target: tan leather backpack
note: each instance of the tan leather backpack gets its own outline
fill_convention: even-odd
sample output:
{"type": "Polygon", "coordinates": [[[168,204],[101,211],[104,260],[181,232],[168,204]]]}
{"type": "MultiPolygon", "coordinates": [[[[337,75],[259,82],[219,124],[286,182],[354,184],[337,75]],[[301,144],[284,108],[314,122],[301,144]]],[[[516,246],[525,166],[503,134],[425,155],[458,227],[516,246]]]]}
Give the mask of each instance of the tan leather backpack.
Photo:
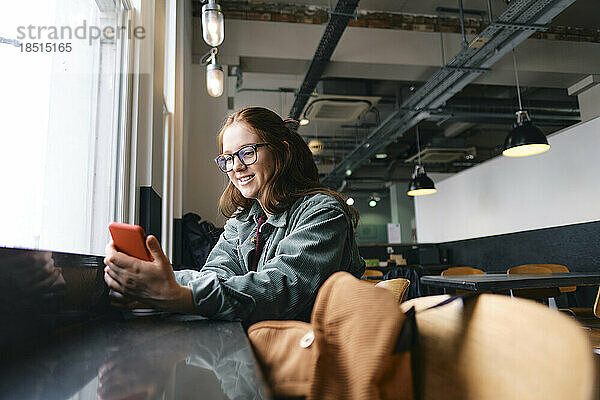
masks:
{"type": "Polygon", "coordinates": [[[267,381],[276,397],[303,397],[310,399],[413,399],[410,350],[415,336],[414,312],[405,314],[400,309],[394,296],[386,290],[360,280],[346,272],[338,272],[331,276],[320,289],[313,310],[310,324],[298,321],[265,321],[252,325],[249,329],[248,334],[267,381]]]}

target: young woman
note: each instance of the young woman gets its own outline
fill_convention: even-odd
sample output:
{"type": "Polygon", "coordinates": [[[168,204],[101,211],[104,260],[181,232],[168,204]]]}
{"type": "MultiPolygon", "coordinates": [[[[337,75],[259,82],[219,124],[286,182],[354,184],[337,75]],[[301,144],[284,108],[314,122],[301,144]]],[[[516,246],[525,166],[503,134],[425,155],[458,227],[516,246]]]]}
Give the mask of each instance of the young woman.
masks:
{"type": "Polygon", "coordinates": [[[154,235],[147,238],[147,245],[154,258],[154,262],[145,262],[117,252],[111,241],[106,249],[105,281],[114,293],[114,301],[124,303],[132,299],[160,309],[199,314],[209,318],[244,321],[250,323],[267,319],[296,319],[308,321],[319,288],[330,275],[337,271],[347,271],[360,278],[364,271],[364,262],[359,255],[354,233],[358,217],[356,211],[346,205],[341,195],[319,184],[318,171],[308,147],[300,135],[272,111],[258,107],[249,107],[236,112],[228,118],[218,137],[220,154],[215,160],[219,168],[228,175],[230,181],[220,200],[219,209],[228,219],[225,230],[200,271],[186,270],[174,272],[154,235]]]}

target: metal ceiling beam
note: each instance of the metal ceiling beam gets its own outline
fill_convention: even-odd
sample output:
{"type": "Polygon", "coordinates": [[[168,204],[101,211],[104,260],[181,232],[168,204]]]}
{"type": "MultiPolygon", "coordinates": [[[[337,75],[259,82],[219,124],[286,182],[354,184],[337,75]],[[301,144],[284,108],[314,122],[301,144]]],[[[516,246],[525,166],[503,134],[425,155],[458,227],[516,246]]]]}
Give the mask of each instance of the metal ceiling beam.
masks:
{"type": "Polygon", "coordinates": [[[337,187],[344,178],[346,170],[354,171],[375,154],[422,120],[430,117],[430,113],[424,110],[438,108],[479,76],[481,72],[471,71],[463,67],[482,69],[488,68],[519,44],[533,34],[534,30],[524,29],[515,29],[516,24],[533,26],[546,24],[576,0],[513,0],[495,22],[487,26],[477,37],[487,41],[481,48],[467,47],[458,53],[446,66],[441,68],[424,83],[413,95],[403,102],[399,110],[395,112],[370,133],[367,138],[343,159],[321,182],[330,187],[337,187]],[[511,28],[505,27],[504,24],[512,24],[511,28]],[[461,68],[444,68],[448,66],[461,68]]]}
{"type": "Polygon", "coordinates": [[[320,79],[342,35],[348,24],[350,17],[354,15],[359,0],[338,0],[334,11],[330,12],[330,19],[326,27],[311,63],[298,92],[296,95],[294,103],[289,113],[289,117],[299,119],[302,111],[320,79]]]}

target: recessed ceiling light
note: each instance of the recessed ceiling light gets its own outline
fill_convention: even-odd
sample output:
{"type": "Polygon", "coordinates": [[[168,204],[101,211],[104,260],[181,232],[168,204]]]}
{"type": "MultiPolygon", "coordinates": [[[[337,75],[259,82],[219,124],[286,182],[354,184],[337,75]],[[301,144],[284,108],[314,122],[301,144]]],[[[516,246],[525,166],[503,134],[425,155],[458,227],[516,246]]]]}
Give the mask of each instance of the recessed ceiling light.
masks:
{"type": "Polygon", "coordinates": [[[388,154],[386,153],[378,153],[374,156],[378,159],[386,159],[388,156],[388,154]]]}

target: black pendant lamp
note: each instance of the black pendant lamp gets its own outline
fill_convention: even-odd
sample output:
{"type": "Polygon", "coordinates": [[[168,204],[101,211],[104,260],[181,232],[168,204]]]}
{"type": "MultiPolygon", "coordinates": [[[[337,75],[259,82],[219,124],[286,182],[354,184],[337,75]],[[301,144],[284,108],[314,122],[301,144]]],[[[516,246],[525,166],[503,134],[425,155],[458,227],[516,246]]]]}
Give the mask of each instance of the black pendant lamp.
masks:
{"type": "Polygon", "coordinates": [[[410,196],[419,196],[433,194],[437,192],[434,183],[427,175],[421,163],[420,155],[419,132],[418,127],[416,127],[416,132],[418,152],[418,165],[415,166],[415,170],[409,183],[407,194],[410,196]]]}
{"type": "Polygon", "coordinates": [[[516,58],[513,48],[513,59],[515,72],[517,92],[519,104],[519,111],[516,112],[516,121],[513,126],[513,129],[505,140],[502,155],[509,157],[522,157],[534,155],[542,153],[550,149],[550,146],[544,134],[532,122],[527,112],[522,109],[522,105],[518,78],[516,58]]]}

